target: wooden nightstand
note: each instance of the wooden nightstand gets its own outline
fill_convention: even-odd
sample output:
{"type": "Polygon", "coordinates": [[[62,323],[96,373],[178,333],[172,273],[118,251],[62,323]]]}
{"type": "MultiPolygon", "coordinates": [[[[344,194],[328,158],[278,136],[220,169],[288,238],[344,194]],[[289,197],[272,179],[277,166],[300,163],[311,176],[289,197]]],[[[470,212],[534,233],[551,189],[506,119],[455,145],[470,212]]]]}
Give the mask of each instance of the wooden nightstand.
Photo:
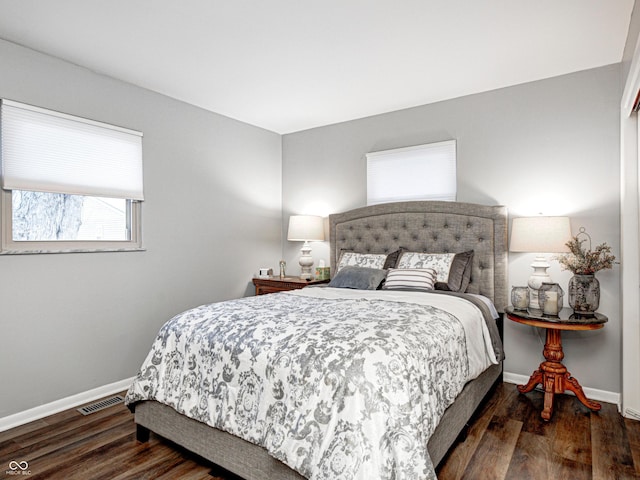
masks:
{"type": "Polygon", "coordinates": [[[538,369],[534,371],[526,385],[521,385],[517,387],[520,393],[526,393],[531,391],[540,383],[544,389],[544,408],[540,416],[547,422],[551,417],[553,412],[553,400],[554,394],[563,393],[568,390],[574,393],[579,400],[590,409],[596,411],[601,410],[601,405],[587,398],[578,380],[571,376],[562,362],[564,355],[562,347],[561,330],[594,330],[603,328],[608,319],[605,315],[598,313],[588,316],[574,314],[571,309],[563,308],[558,316],[547,316],[540,314],[531,313],[525,310],[517,310],[512,306],[508,306],[505,310],[508,318],[514,322],[546,329],[546,340],[543,352],[546,361],[541,363],[538,369]]]}
{"type": "Polygon", "coordinates": [[[303,288],[309,285],[316,285],[330,282],[327,280],[305,280],[298,277],[287,277],[281,278],[277,276],[264,278],[254,277],[252,281],[255,287],[255,294],[259,295],[284,291],[288,291],[303,288]]]}

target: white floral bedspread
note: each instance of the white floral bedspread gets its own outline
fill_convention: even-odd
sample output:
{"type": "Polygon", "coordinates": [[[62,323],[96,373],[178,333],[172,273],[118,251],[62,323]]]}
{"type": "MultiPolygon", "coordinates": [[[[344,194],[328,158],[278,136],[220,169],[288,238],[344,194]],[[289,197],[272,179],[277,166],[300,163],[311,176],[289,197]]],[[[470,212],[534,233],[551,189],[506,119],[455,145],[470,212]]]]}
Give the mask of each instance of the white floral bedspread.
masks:
{"type": "Polygon", "coordinates": [[[311,480],[436,479],[426,446],[443,413],[468,381],[496,360],[479,309],[461,298],[435,294],[396,292],[367,292],[328,288],[309,288],[299,291],[258,296],[201,306],[177,315],[163,326],[125,399],[128,405],[148,398],[169,405],[182,414],[231,433],[267,449],[270,454],[311,480]]]}

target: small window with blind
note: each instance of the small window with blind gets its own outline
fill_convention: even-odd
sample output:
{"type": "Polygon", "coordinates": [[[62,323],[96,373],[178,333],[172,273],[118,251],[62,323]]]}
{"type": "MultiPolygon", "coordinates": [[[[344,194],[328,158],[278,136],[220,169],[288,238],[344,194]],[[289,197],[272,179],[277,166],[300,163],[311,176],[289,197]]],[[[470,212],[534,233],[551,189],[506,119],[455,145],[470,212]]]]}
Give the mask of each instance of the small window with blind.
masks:
{"type": "Polygon", "coordinates": [[[367,162],[367,205],[400,201],[425,200],[432,200],[455,201],[457,192],[456,183],[456,140],[450,140],[441,142],[370,153],[366,154],[367,162]]]}
{"type": "Polygon", "coordinates": [[[141,233],[141,203],[143,199],[142,150],[142,133],[111,125],[3,99],[0,106],[1,223],[1,254],[142,250],[141,233]]]}

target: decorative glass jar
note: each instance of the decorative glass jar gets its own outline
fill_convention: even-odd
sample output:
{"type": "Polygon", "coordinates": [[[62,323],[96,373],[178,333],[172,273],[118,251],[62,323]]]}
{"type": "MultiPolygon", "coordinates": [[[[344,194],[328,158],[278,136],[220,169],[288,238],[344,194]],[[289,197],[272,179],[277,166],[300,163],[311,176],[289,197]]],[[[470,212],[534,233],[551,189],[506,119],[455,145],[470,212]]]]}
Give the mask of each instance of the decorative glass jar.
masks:
{"type": "Polygon", "coordinates": [[[544,282],[539,290],[539,304],[543,314],[546,315],[557,316],[562,308],[564,292],[558,283],[548,283],[544,282]]]}
{"type": "Polygon", "coordinates": [[[576,314],[591,314],[595,312],[599,306],[600,296],[600,289],[599,282],[593,274],[585,275],[576,274],[570,279],[568,289],[568,297],[569,304],[576,314]]]}
{"type": "Polygon", "coordinates": [[[527,310],[529,303],[529,286],[513,286],[511,293],[511,302],[515,310],[527,310]]]}

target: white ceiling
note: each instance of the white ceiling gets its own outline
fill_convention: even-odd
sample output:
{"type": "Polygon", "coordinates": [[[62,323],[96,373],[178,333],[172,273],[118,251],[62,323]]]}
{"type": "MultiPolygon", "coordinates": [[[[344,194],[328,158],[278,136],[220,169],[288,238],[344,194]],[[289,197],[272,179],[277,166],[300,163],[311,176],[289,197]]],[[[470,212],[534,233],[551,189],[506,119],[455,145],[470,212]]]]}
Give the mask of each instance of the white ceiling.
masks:
{"type": "Polygon", "coordinates": [[[634,0],[172,0],[0,0],[0,37],[99,72],[272,131],[286,133],[476,93],[619,62],[622,56],[634,0]]]}

